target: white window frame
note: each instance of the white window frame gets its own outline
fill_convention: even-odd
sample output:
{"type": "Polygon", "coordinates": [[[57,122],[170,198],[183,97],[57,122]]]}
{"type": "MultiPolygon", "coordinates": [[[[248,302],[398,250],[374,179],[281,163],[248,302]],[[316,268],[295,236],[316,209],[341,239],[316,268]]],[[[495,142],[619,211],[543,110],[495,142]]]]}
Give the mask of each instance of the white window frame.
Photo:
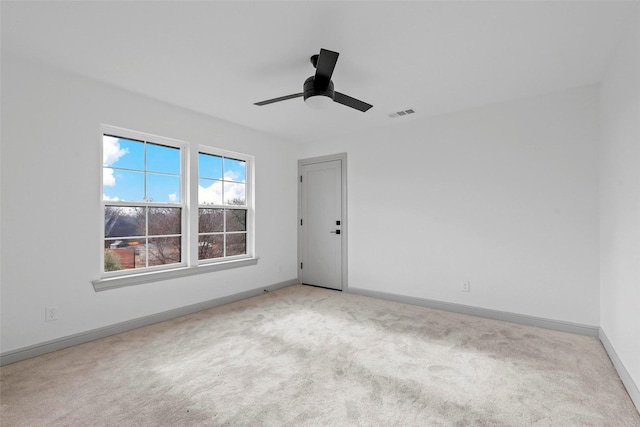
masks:
{"type": "MultiPolygon", "coordinates": [[[[197,260],[198,254],[197,245],[195,252],[196,261],[201,265],[213,264],[226,261],[230,261],[250,257],[253,252],[254,245],[253,240],[254,233],[253,194],[253,157],[242,154],[214,148],[207,146],[199,145],[196,156],[200,153],[223,157],[231,159],[240,160],[245,162],[245,205],[203,205],[198,202],[196,210],[196,226],[198,223],[197,215],[200,208],[209,209],[230,209],[239,208],[247,210],[246,225],[246,244],[247,254],[231,256],[220,258],[214,258],[201,260],[197,260]]],[[[194,172],[196,184],[199,176],[197,168],[194,172]]],[[[195,239],[197,244],[199,230],[197,230],[195,239]]]]}
{"type": "MultiPolygon", "coordinates": [[[[100,248],[104,248],[105,212],[105,205],[146,206],[180,207],[182,211],[181,234],[182,239],[181,250],[182,262],[172,264],[108,272],[104,272],[104,249],[100,250],[99,278],[92,281],[95,290],[99,291],[181,277],[256,264],[258,259],[255,255],[254,156],[219,149],[205,145],[197,145],[173,139],[103,124],[100,128],[100,175],[99,188],[100,210],[100,248]],[[200,206],[198,202],[198,153],[210,154],[244,161],[246,168],[245,187],[246,205],[241,207],[247,211],[246,254],[198,261],[198,215],[200,206]],[[181,203],[104,202],[103,197],[103,138],[104,134],[179,148],[181,155],[181,203]]],[[[202,207],[220,208],[232,208],[235,206],[207,206],[202,207]]]]}

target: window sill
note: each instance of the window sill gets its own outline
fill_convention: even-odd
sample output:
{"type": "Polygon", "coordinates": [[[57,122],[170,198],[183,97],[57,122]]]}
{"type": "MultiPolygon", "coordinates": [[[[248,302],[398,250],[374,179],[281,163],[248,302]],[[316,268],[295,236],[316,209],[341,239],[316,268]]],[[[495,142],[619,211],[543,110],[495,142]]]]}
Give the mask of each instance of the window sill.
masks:
{"type": "Polygon", "coordinates": [[[192,267],[184,267],[168,270],[142,273],[123,276],[99,279],[92,281],[93,287],[96,292],[112,289],[142,284],[206,273],[248,266],[257,264],[259,258],[253,257],[200,265],[192,267]]]}

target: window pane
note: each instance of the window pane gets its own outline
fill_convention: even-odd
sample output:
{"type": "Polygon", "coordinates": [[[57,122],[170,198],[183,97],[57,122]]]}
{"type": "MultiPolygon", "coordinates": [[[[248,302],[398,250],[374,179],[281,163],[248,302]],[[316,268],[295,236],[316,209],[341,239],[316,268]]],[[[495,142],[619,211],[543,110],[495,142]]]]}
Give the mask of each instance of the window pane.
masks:
{"type": "Polygon", "coordinates": [[[149,243],[147,248],[148,264],[150,266],[162,265],[166,264],[179,263],[181,262],[181,237],[157,237],[155,238],[150,238],[149,243]]]}
{"type": "Polygon", "coordinates": [[[215,179],[219,180],[223,178],[222,173],[222,157],[211,155],[209,154],[199,153],[198,160],[198,177],[203,178],[215,179]]]}
{"type": "Polygon", "coordinates": [[[246,162],[234,159],[224,158],[224,179],[229,181],[242,182],[246,182],[246,162]]]}
{"type": "Polygon", "coordinates": [[[224,205],[246,205],[245,186],[246,184],[242,183],[230,182],[225,181],[223,184],[224,186],[224,205]]]}
{"type": "Polygon", "coordinates": [[[246,233],[241,233],[237,234],[226,234],[226,256],[229,256],[246,254],[246,233]]]}
{"type": "Polygon", "coordinates": [[[104,237],[120,237],[145,236],[145,225],[144,208],[136,207],[125,207],[105,206],[105,224],[104,237]]]}
{"type": "Polygon", "coordinates": [[[139,239],[109,239],[105,240],[104,265],[104,271],[116,271],[126,269],[142,268],[146,267],[144,251],[145,251],[145,238],[139,239]]]}
{"type": "Polygon", "coordinates": [[[242,209],[227,209],[226,212],[226,231],[246,231],[246,217],[247,211],[242,209]]]}
{"type": "Polygon", "coordinates": [[[140,170],[144,170],[144,144],[143,142],[103,135],[103,166],[112,166],[120,168],[140,170]]]}
{"type": "Polygon", "coordinates": [[[147,176],[147,201],[167,203],[180,203],[180,176],[162,175],[149,173],[147,176]]]}
{"type": "Polygon", "coordinates": [[[205,179],[200,179],[198,189],[198,196],[199,204],[202,205],[212,204],[217,205],[222,205],[222,181],[216,181],[205,179]]]}
{"type": "Polygon", "coordinates": [[[103,200],[110,201],[144,201],[144,173],[117,169],[103,168],[103,200]]]}
{"type": "Polygon", "coordinates": [[[223,257],[223,251],[224,237],[221,233],[216,235],[211,235],[199,236],[198,247],[198,258],[199,260],[223,257]]]}
{"type": "Polygon", "coordinates": [[[146,158],[147,164],[146,171],[159,172],[178,175],[180,174],[180,148],[169,147],[151,143],[147,143],[147,149],[146,158]]]}
{"type": "Polygon", "coordinates": [[[198,229],[199,233],[224,232],[224,226],[223,209],[199,209],[199,227],[198,229]]]}
{"type": "Polygon", "coordinates": [[[181,234],[181,208],[164,208],[150,207],[149,210],[148,224],[149,230],[149,235],[160,235],[181,234]]]}

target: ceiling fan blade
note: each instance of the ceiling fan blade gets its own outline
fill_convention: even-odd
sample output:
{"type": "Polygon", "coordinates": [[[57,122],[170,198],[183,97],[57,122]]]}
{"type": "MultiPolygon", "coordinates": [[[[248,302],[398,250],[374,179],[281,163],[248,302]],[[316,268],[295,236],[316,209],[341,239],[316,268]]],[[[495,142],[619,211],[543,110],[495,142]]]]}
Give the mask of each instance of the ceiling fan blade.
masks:
{"type": "Polygon", "coordinates": [[[303,93],[296,93],[298,94],[293,94],[276,98],[263,101],[254,103],[254,105],[262,106],[265,105],[273,103],[278,102],[303,96],[303,93]]]}
{"type": "Polygon", "coordinates": [[[325,49],[321,49],[318,58],[316,66],[315,80],[317,85],[320,90],[324,90],[329,83],[338,59],[339,53],[325,49]]]}
{"type": "Polygon", "coordinates": [[[349,107],[356,109],[360,111],[365,112],[370,109],[372,105],[351,97],[344,94],[336,91],[335,94],[334,101],[349,107]]]}

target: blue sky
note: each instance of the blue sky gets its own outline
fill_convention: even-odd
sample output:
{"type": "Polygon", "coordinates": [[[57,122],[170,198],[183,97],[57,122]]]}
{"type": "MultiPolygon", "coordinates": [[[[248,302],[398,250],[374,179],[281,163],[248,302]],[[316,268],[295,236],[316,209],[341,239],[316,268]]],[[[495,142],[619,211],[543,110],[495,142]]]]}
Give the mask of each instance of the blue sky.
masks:
{"type": "MultiPolygon", "coordinates": [[[[181,202],[180,181],[180,150],[176,148],[121,138],[117,138],[104,135],[103,140],[103,200],[126,201],[145,201],[145,177],[146,179],[146,199],[158,202],[177,203],[181,202]]],[[[223,194],[225,204],[235,198],[245,199],[246,166],[244,161],[199,153],[199,195],[201,204],[209,203],[222,204],[223,194]]]]}

